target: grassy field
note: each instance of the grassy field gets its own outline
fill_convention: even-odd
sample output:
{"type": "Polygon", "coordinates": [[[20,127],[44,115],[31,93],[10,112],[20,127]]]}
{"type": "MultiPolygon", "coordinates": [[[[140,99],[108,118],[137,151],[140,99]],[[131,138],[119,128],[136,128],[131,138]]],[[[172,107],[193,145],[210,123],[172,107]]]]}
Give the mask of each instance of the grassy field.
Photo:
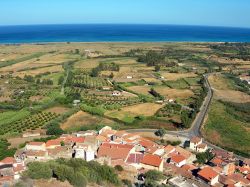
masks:
{"type": "Polygon", "coordinates": [[[249,127],[245,127],[250,125],[248,124],[240,121],[236,119],[230,114],[226,112],[226,106],[221,103],[221,102],[214,100],[212,103],[209,113],[207,122],[203,130],[203,133],[207,139],[213,143],[226,148],[240,154],[250,156],[250,148],[249,144],[250,140],[250,131],[249,127]]]}
{"type": "Polygon", "coordinates": [[[98,124],[109,125],[114,123],[114,122],[108,119],[102,118],[104,117],[94,116],[92,115],[82,111],[79,111],[68,118],[64,123],[60,125],[63,130],[65,130],[82,127],[85,126],[98,124]]]}
{"type": "Polygon", "coordinates": [[[107,111],[105,114],[105,116],[107,116],[111,118],[118,119],[126,123],[132,123],[138,115],[139,116],[143,116],[147,117],[152,116],[162,107],[163,107],[162,105],[150,103],[144,103],[142,104],[134,105],[132,106],[124,107],[119,110],[111,111],[107,111]]]}
{"type": "MultiPolygon", "coordinates": [[[[232,76],[247,75],[250,63],[249,54],[243,55],[239,52],[243,48],[248,52],[250,48],[249,44],[242,44],[184,43],[120,43],[52,43],[40,45],[31,44],[11,45],[5,46],[0,44],[0,120],[0,127],[7,126],[10,133],[14,127],[7,124],[16,125],[16,132],[22,132],[28,125],[24,119],[30,116],[29,120],[37,120],[37,116],[41,112],[52,113],[54,117],[67,119],[67,121],[50,119],[58,122],[62,128],[71,132],[79,130],[96,129],[102,123],[123,129],[130,128],[165,128],[169,130],[175,130],[182,125],[180,113],[170,114],[170,111],[164,111],[164,115],[156,115],[162,105],[155,104],[158,99],[174,99],[176,103],[192,107],[199,96],[202,87],[200,82],[203,73],[213,71],[227,70],[232,76]],[[164,54],[166,61],[159,62],[160,70],[155,64],[148,64],[147,59],[137,62],[141,57],[146,56],[150,50],[164,54]],[[96,74],[92,73],[99,68],[100,63],[114,63],[117,68],[104,68],[96,74]],[[69,75],[64,87],[64,95],[60,93],[62,85],[58,85],[58,81],[61,76],[65,77],[67,73],[69,75]],[[73,106],[73,100],[81,100],[80,108],[85,112],[74,113],[79,110],[73,106]],[[111,93],[115,90],[121,91],[121,96],[115,96],[111,93]],[[152,87],[158,94],[150,94],[149,92],[152,87]],[[24,77],[29,74],[33,77],[24,77]],[[86,50],[91,51],[87,55],[86,50]]],[[[248,113],[240,111],[233,113],[235,111],[217,100],[235,102],[244,105],[250,101],[250,97],[233,77],[225,73],[224,75],[214,75],[209,78],[215,93],[214,101],[205,131],[206,136],[221,145],[230,148],[237,147],[238,151],[249,150],[245,142],[249,141],[249,134],[248,113]],[[239,139],[241,133],[245,137],[239,139]]],[[[46,123],[42,123],[38,126],[32,126],[33,129],[42,127],[46,123]]]]}
{"type": "Polygon", "coordinates": [[[3,125],[12,123],[16,121],[24,118],[28,116],[29,116],[30,112],[29,111],[24,109],[25,110],[15,111],[11,111],[0,113],[0,128],[3,125]]]}

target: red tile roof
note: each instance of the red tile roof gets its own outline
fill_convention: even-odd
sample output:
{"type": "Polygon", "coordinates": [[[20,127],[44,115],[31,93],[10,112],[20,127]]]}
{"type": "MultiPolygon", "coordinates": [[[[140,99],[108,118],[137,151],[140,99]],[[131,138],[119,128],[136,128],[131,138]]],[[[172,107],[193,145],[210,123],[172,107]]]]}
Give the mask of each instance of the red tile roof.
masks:
{"type": "Polygon", "coordinates": [[[215,171],[210,167],[205,167],[197,173],[199,174],[198,175],[207,180],[207,181],[211,181],[213,179],[217,176],[218,176],[218,173],[215,171]]]}
{"type": "Polygon", "coordinates": [[[223,162],[224,161],[219,158],[215,157],[216,158],[213,158],[210,162],[216,165],[221,165],[223,162]]]}
{"type": "Polygon", "coordinates": [[[166,153],[167,153],[171,152],[175,150],[175,147],[171,145],[167,145],[164,149],[166,153]]]}
{"type": "Polygon", "coordinates": [[[187,159],[183,156],[179,154],[176,155],[174,155],[171,157],[171,161],[175,163],[179,163],[187,159]]]}
{"type": "Polygon", "coordinates": [[[17,161],[12,157],[6,157],[6,158],[0,161],[0,164],[13,164],[17,161]]]}
{"type": "Polygon", "coordinates": [[[191,142],[196,144],[200,142],[202,139],[199,137],[195,137],[197,136],[193,137],[192,137],[190,141],[191,142]]]}
{"type": "Polygon", "coordinates": [[[144,147],[147,148],[147,147],[151,147],[155,146],[155,143],[149,140],[145,140],[147,139],[139,141],[139,144],[144,147]]]}
{"type": "Polygon", "coordinates": [[[244,183],[245,185],[249,185],[250,183],[250,181],[248,179],[244,178],[245,177],[241,174],[239,173],[235,173],[227,176],[229,177],[229,178],[237,183],[238,182],[244,183]]]}
{"type": "Polygon", "coordinates": [[[187,171],[191,171],[197,169],[197,167],[191,164],[186,164],[181,167],[182,168],[187,171]]]}
{"type": "Polygon", "coordinates": [[[97,155],[98,159],[100,157],[110,157],[112,159],[123,159],[125,161],[129,154],[129,153],[134,146],[130,145],[116,144],[105,143],[101,145],[98,150],[97,155]]]}
{"type": "Polygon", "coordinates": [[[84,137],[72,137],[71,140],[72,142],[77,143],[84,143],[85,139],[84,137]]]}
{"type": "Polygon", "coordinates": [[[145,154],[141,162],[142,163],[146,165],[150,165],[152,166],[159,167],[163,160],[158,156],[156,155],[147,154],[146,156],[145,154]]]}
{"type": "Polygon", "coordinates": [[[46,147],[55,146],[61,146],[62,139],[59,138],[59,139],[50,140],[46,142],[46,147]]]}

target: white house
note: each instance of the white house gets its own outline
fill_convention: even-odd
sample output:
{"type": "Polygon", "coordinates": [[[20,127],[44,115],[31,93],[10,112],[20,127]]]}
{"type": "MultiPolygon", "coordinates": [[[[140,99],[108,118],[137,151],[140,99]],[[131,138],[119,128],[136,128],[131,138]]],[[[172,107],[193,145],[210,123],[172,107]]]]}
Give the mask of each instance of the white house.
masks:
{"type": "Polygon", "coordinates": [[[87,162],[95,159],[95,151],[91,149],[90,145],[85,151],[85,159],[87,162]]]}
{"type": "Polygon", "coordinates": [[[128,74],[127,79],[132,79],[134,77],[130,75],[129,76],[128,74]]]}
{"type": "Polygon", "coordinates": [[[190,149],[196,151],[197,151],[197,146],[200,144],[202,144],[202,138],[196,137],[192,137],[190,140],[190,149]]]}
{"type": "Polygon", "coordinates": [[[75,158],[81,158],[87,161],[90,161],[95,159],[95,151],[90,148],[92,147],[88,146],[86,147],[79,147],[75,148],[75,158]]]}
{"type": "Polygon", "coordinates": [[[30,142],[26,144],[25,149],[26,150],[41,151],[45,151],[46,149],[46,144],[43,142],[30,142]]]}

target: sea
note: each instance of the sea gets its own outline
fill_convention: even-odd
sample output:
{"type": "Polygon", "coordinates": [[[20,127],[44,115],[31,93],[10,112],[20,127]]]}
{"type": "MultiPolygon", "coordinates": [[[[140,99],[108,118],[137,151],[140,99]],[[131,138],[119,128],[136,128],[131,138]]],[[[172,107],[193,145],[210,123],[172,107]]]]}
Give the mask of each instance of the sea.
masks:
{"type": "Polygon", "coordinates": [[[61,42],[250,42],[250,28],[217,27],[205,26],[193,26],[171,25],[147,25],[125,24],[70,24],[66,25],[36,25],[14,26],[0,26],[0,44],[34,43],[61,42]]]}

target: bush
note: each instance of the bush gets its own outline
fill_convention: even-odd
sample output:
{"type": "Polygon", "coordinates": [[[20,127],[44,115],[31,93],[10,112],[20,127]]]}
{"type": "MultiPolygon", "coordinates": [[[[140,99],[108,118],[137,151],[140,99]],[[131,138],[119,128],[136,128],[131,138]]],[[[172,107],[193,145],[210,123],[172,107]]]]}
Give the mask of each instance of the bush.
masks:
{"type": "Polygon", "coordinates": [[[52,169],[50,167],[48,163],[37,162],[33,162],[28,164],[28,169],[25,174],[29,176],[30,178],[35,179],[48,179],[52,177],[53,173],[52,174],[52,169]]]}
{"type": "Polygon", "coordinates": [[[115,169],[120,172],[124,170],[122,166],[121,165],[117,165],[116,164],[115,169]]]}
{"type": "Polygon", "coordinates": [[[60,127],[59,125],[51,125],[53,126],[49,126],[47,129],[47,130],[46,134],[49,135],[53,135],[58,136],[63,134],[64,132],[60,127]]]}
{"type": "Polygon", "coordinates": [[[120,182],[116,173],[114,169],[106,165],[101,165],[95,161],[87,162],[81,159],[57,159],[59,160],[54,160],[46,162],[35,162],[28,164],[28,169],[25,173],[25,175],[33,179],[49,179],[53,177],[57,178],[58,180],[63,181],[67,180],[71,184],[78,187],[82,187],[87,186],[87,182],[96,183],[103,186],[119,186],[120,182]]]}

